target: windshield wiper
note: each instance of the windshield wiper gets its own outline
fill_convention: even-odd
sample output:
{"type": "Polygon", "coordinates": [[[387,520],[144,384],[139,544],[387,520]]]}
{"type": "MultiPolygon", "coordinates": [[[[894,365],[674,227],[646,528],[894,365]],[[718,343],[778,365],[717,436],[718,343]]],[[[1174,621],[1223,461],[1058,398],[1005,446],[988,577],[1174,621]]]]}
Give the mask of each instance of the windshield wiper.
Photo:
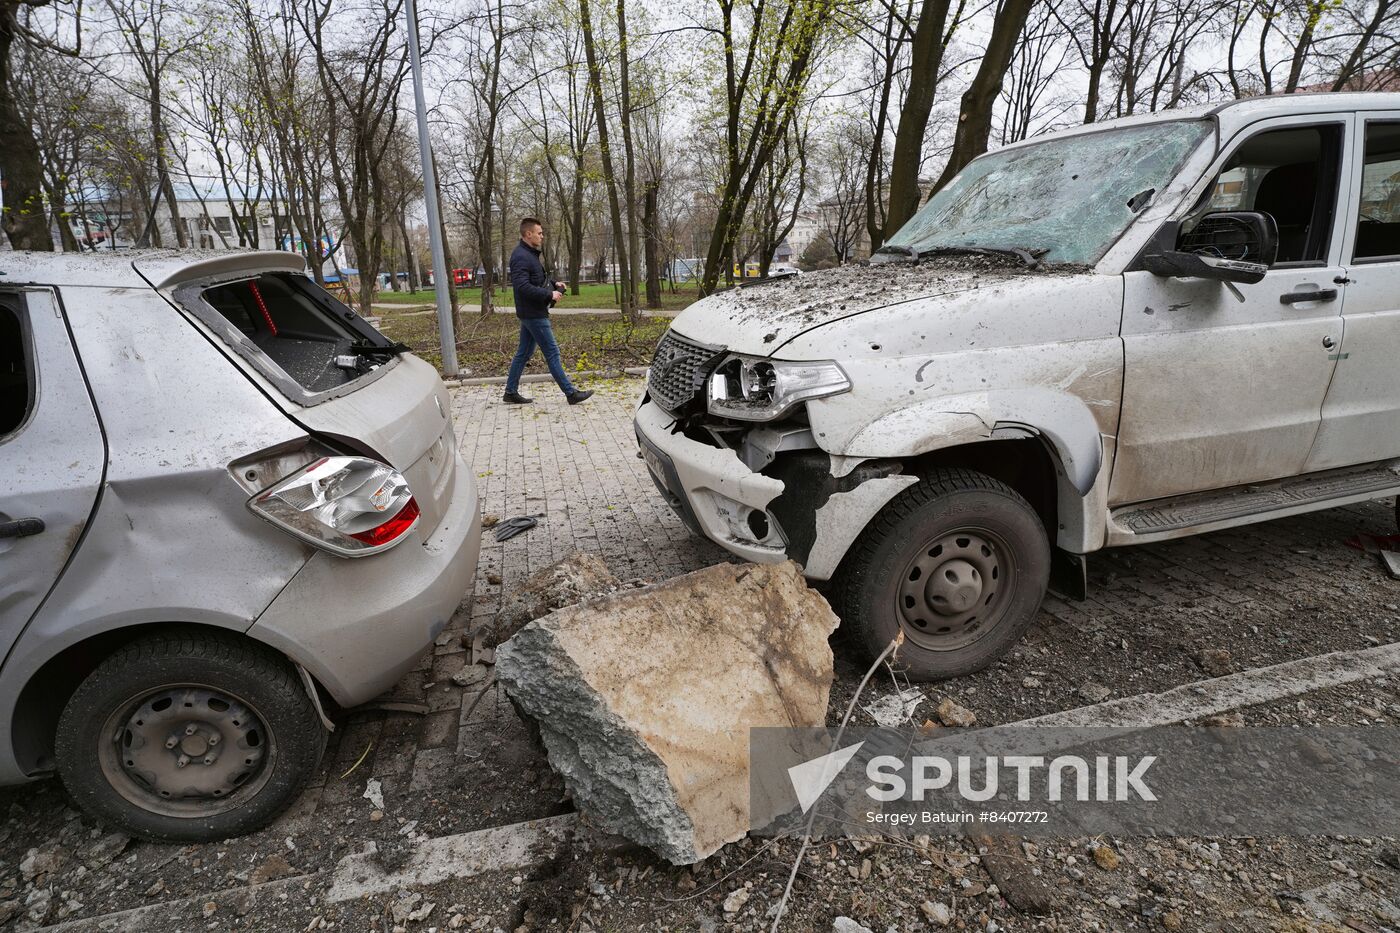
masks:
{"type": "Polygon", "coordinates": [[[887,244],[873,251],[872,255],[879,255],[884,254],[899,255],[918,258],[919,252],[907,246],[887,244]]]}
{"type": "Polygon", "coordinates": [[[1048,253],[1049,249],[1037,248],[974,246],[945,246],[918,251],[918,257],[946,255],[1000,255],[1009,256],[1019,259],[1027,269],[1033,270],[1039,267],[1041,257],[1048,253]]]}

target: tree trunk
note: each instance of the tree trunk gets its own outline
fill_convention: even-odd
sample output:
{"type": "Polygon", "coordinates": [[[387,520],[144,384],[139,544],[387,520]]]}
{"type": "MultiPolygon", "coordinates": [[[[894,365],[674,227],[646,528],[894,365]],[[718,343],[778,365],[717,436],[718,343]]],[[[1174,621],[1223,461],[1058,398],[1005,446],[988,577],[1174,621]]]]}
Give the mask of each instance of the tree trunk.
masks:
{"type": "Polygon", "coordinates": [[[454,338],[462,332],[460,301],[455,282],[452,274],[453,260],[447,233],[445,205],[443,201],[441,186],[437,192],[438,210],[445,268],[439,273],[447,276],[446,280],[448,287],[450,308],[453,325],[454,338]]]}
{"type": "Polygon", "coordinates": [[[1301,35],[1295,48],[1286,85],[1284,89],[1284,93],[1293,93],[1297,91],[1301,80],[1303,68],[1308,54],[1312,47],[1315,29],[1321,14],[1321,6],[1317,3],[1308,3],[1306,9],[1309,15],[1301,35]]]}
{"type": "Polygon", "coordinates": [[[1105,62],[1096,62],[1091,65],[1088,76],[1088,88],[1086,96],[1084,124],[1093,124],[1097,117],[1098,103],[1102,78],[1102,72],[1105,62]]]}
{"type": "Polygon", "coordinates": [[[401,260],[396,242],[397,236],[391,231],[386,248],[386,257],[387,273],[390,279],[389,286],[392,292],[399,292],[404,290],[399,281],[398,270],[401,264],[401,260]]]}
{"type": "MultiPolygon", "coordinates": [[[[630,267],[624,239],[622,215],[607,128],[606,111],[601,84],[602,77],[598,61],[588,0],[579,0],[580,13],[590,85],[598,127],[599,139],[605,184],[608,194],[609,206],[614,236],[614,251],[620,279],[626,276],[630,267]]],[[[634,315],[627,310],[631,302],[626,302],[626,295],[631,283],[620,281],[622,289],[619,304],[625,317],[629,319],[634,315]]],[[[635,291],[631,300],[635,302],[635,291]]]]}
{"type": "Polygon", "coordinates": [[[619,35],[620,114],[624,153],[625,192],[627,228],[627,255],[630,259],[626,280],[625,303],[622,309],[625,320],[633,320],[637,314],[637,293],[636,286],[638,258],[639,254],[636,210],[635,163],[631,124],[631,101],[629,71],[629,59],[630,53],[627,35],[625,0],[617,0],[618,31],[619,35]]]}
{"type": "Polygon", "coordinates": [[[921,197],[918,179],[928,121],[939,80],[949,0],[928,0],[923,5],[915,30],[908,90],[898,124],[891,164],[889,187],[889,207],[883,231],[898,231],[918,210],[921,197]]]}
{"type": "Polygon", "coordinates": [[[406,224],[405,213],[401,211],[398,217],[398,224],[402,242],[406,266],[408,288],[412,292],[420,291],[420,280],[417,259],[414,253],[406,224]]]}
{"type": "Polygon", "coordinates": [[[52,206],[52,222],[58,229],[61,248],[64,252],[79,252],[79,247],[70,224],[64,215],[63,196],[56,193],[51,195],[50,201],[52,206]]]}
{"type": "Polygon", "coordinates": [[[649,309],[659,309],[661,305],[660,265],[659,260],[659,192],[655,180],[651,178],[646,185],[643,194],[643,227],[645,238],[645,276],[646,304],[649,309]]]}
{"type": "Polygon", "coordinates": [[[491,193],[494,186],[494,135],[488,135],[485,162],[484,178],[479,181],[476,226],[478,252],[483,269],[479,311],[482,316],[492,314],[494,310],[495,260],[493,256],[492,230],[491,193]]]}
{"type": "Polygon", "coordinates": [[[993,108],[1001,91],[1003,79],[1029,14],[1036,0],[1006,0],[995,20],[990,38],[977,72],[962,99],[958,126],[948,164],[930,194],[939,191],[973,159],[987,151],[993,108]]]}
{"type": "Polygon", "coordinates": [[[157,173],[164,197],[167,203],[173,229],[178,247],[183,249],[191,245],[181,217],[170,177],[169,164],[166,148],[166,135],[163,124],[163,112],[159,97],[159,89],[153,86],[151,108],[152,134],[155,150],[157,173]]]}
{"type": "Polygon", "coordinates": [[[15,250],[53,251],[54,246],[43,201],[41,156],[30,126],[22,119],[11,93],[12,80],[10,53],[15,36],[14,6],[0,0],[0,173],[3,177],[3,214],[0,224],[15,250]]]}
{"type": "Polygon", "coordinates": [[[583,168],[581,163],[576,166],[573,193],[573,211],[574,223],[570,231],[569,256],[569,281],[571,293],[576,296],[580,294],[580,284],[583,261],[583,248],[584,244],[583,229],[584,222],[583,217],[584,183],[583,168]]]}
{"type": "MultiPolygon", "coordinates": [[[[865,219],[872,252],[882,245],[887,230],[886,223],[888,213],[881,190],[883,186],[883,141],[889,114],[889,107],[893,83],[893,72],[896,62],[898,44],[891,41],[895,25],[894,8],[892,4],[886,22],[883,79],[876,109],[870,149],[867,155],[865,186],[865,219]]],[[[917,183],[917,167],[915,173],[917,183]]]]}

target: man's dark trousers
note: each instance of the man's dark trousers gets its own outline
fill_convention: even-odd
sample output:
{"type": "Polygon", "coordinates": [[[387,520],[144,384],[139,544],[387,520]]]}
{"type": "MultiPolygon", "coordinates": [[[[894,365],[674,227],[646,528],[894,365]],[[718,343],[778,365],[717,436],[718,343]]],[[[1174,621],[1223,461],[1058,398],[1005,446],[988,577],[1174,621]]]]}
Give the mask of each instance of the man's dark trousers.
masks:
{"type": "Polygon", "coordinates": [[[577,391],[564,371],[559,348],[553,334],[549,317],[534,319],[520,319],[519,346],[511,364],[505,389],[505,393],[516,393],[524,370],[537,345],[542,351],[551,374],[567,397],[577,391]]]}
{"type": "Polygon", "coordinates": [[[520,320],[519,346],[510,366],[505,392],[509,395],[518,392],[520,378],[537,345],[543,353],[550,372],[566,396],[572,395],[577,391],[564,371],[559,349],[550,324],[549,309],[554,289],[542,265],[540,253],[522,240],[511,254],[509,268],[517,316],[520,320]]]}

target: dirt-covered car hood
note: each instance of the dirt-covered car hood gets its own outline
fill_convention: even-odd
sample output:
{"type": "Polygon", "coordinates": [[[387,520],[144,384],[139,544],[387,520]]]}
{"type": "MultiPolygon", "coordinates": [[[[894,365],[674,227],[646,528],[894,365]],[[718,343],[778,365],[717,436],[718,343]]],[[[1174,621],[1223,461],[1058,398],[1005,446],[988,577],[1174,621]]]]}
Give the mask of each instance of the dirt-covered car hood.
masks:
{"type": "Polygon", "coordinates": [[[1010,284],[1016,279],[1087,272],[1087,267],[1065,265],[1026,269],[1017,258],[996,256],[956,256],[924,261],[855,265],[776,279],[722,291],[692,304],[675,319],[672,326],[677,333],[695,341],[753,355],[779,355],[783,346],[797,337],[822,326],[904,302],[962,294],[977,289],[1010,284]]]}

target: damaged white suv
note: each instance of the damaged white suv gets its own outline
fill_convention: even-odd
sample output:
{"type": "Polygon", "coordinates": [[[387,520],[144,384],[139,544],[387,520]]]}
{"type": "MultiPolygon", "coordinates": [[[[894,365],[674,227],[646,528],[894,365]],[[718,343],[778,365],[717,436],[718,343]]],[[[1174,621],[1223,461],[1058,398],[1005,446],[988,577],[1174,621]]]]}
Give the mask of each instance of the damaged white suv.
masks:
{"type": "Polygon", "coordinates": [[[641,451],[664,495],[692,529],[753,562],[795,559],[812,580],[829,580],[834,608],[867,649],[877,653],[902,629],[907,640],[899,655],[914,678],[931,679],[977,671],[1006,650],[1029,624],[1051,580],[1072,596],[1084,589],[1084,556],[1105,547],[1153,542],[1400,492],[1400,94],[1320,94],[1258,99],[1091,125],[1005,147],[971,162],[865,265],[757,283],[703,299],[678,316],[657,349],[635,425],[641,451]]]}

